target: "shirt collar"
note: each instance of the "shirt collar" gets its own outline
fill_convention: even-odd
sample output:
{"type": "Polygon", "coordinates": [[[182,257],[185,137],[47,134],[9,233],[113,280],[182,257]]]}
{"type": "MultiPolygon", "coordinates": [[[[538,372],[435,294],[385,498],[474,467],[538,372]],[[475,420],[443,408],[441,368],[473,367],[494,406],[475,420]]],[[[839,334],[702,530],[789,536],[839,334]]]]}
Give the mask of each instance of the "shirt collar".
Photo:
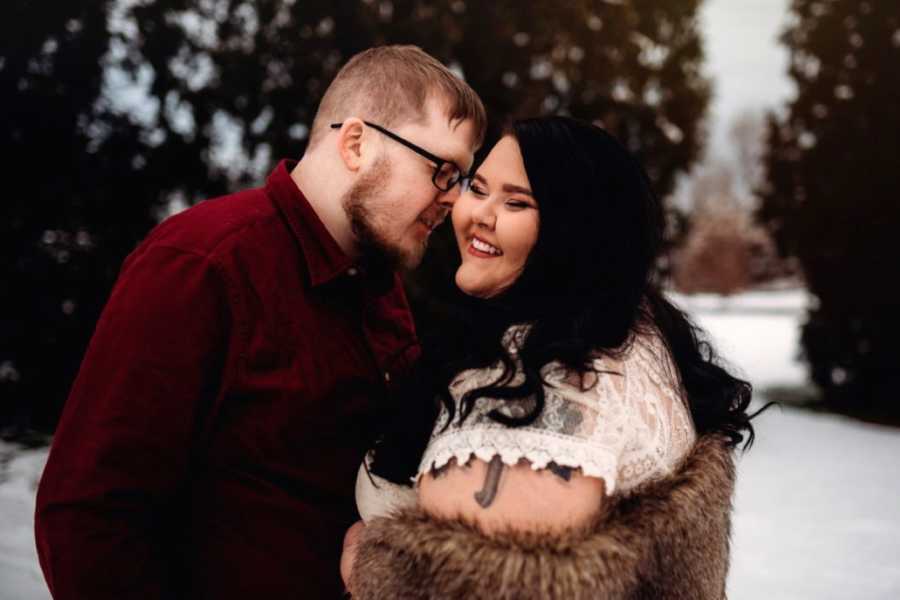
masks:
{"type": "Polygon", "coordinates": [[[316,287],[334,280],[343,275],[355,275],[359,269],[354,262],[341,248],[328,231],[302,192],[290,176],[291,172],[297,161],[282,160],[270,174],[265,185],[266,192],[286,220],[301,249],[308,269],[310,286],[316,287]]]}

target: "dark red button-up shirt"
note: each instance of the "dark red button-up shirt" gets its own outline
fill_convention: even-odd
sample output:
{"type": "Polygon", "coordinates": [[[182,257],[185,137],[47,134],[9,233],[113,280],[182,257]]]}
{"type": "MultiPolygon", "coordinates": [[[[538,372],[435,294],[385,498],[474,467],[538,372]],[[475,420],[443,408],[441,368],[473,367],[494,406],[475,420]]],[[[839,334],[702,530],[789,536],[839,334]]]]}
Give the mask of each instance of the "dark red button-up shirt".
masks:
{"type": "Polygon", "coordinates": [[[160,224],[127,260],[100,321],[62,415],[37,496],[36,535],[41,564],[55,599],[89,600],[152,598],[230,599],[273,598],[336,598],[341,592],[338,564],[344,531],[357,518],[353,494],[356,473],[364,453],[373,415],[384,398],[390,377],[405,369],[417,353],[413,325],[399,278],[393,273],[367,273],[351,264],[289,176],[290,164],[282,161],[264,186],[202,203],[160,224]]]}

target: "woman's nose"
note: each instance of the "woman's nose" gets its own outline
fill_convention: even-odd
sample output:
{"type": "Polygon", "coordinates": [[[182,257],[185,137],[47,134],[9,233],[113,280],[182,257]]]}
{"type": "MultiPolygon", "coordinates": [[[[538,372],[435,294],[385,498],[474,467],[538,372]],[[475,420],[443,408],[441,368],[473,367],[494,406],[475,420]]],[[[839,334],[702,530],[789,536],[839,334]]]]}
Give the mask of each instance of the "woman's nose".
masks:
{"type": "Polygon", "coordinates": [[[484,226],[490,229],[493,229],[496,223],[496,216],[493,205],[490,199],[480,202],[473,211],[472,216],[476,224],[484,226]]]}

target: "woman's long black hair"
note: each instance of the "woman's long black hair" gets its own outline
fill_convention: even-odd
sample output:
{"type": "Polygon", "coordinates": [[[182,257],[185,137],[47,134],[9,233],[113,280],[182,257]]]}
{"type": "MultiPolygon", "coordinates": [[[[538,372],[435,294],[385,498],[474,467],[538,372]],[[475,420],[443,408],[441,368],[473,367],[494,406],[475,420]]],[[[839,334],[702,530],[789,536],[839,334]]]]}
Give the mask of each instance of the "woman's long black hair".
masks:
{"type": "Polygon", "coordinates": [[[515,121],[506,131],[518,141],[527,175],[540,212],[539,236],[519,279],[500,296],[487,300],[468,298],[460,292],[454,306],[455,319],[449,319],[437,334],[423,336],[423,357],[392,400],[395,410],[384,413],[374,450],[373,471],[389,480],[407,484],[417,469],[442,402],[456,424],[466,418],[479,398],[489,397],[524,403],[526,415],[518,419],[494,410],[490,417],[511,427],[527,425],[538,417],[544,406],[544,390],[540,369],[555,360],[576,371],[588,372],[597,353],[615,356],[625,351],[636,334],[660,333],[677,366],[698,434],[720,432],[735,446],[746,438],[746,449],[755,437],[747,410],[753,392],[750,384],[727,373],[700,330],[663,295],[653,274],[662,246],[665,213],[642,167],[611,134],[596,126],[565,117],[546,117],[515,121]],[[502,362],[505,372],[491,385],[470,391],[461,400],[459,414],[447,386],[464,369],[486,367],[502,362]],[[519,352],[526,379],[519,385],[510,385],[516,367],[501,342],[504,331],[517,322],[532,325],[519,352]]]}

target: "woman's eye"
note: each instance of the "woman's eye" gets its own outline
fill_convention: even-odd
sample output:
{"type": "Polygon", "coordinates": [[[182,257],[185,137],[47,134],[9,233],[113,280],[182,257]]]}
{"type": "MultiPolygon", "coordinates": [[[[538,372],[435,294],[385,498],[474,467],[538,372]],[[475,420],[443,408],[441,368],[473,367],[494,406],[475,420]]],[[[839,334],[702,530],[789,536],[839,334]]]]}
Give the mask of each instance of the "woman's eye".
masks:
{"type": "Polygon", "coordinates": [[[482,197],[487,195],[487,191],[476,183],[469,184],[469,189],[473,194],[477,196],[482,197]]]}
{"type": "Polygon", "coordinates": [[[517,210],[525,209],[531,206],[526,202],[518,200],[509,200],[506,202],[506,206],[512,209],[517,210]]]}

